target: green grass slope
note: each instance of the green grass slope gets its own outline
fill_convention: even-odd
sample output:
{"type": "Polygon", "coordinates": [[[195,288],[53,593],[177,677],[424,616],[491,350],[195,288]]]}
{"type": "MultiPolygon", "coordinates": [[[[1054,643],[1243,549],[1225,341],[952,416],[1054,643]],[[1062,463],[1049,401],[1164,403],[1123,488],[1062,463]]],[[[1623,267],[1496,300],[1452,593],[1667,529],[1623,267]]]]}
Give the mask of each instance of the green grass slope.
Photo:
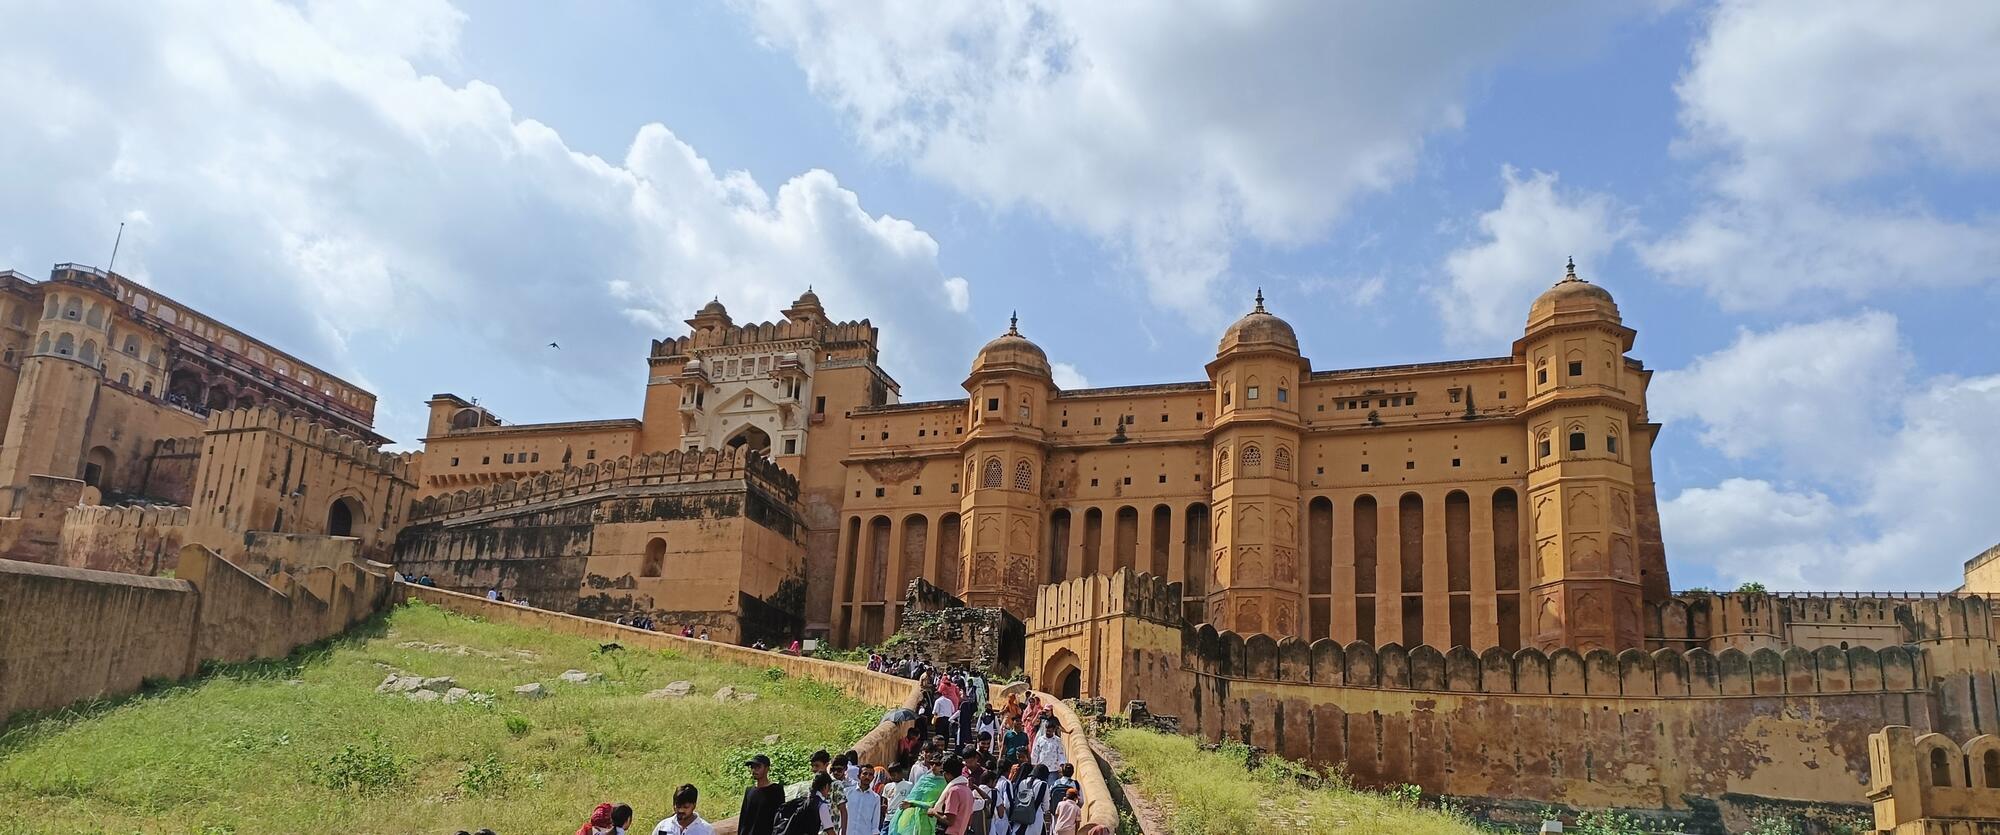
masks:
{"type": "Polygon", "coordinates": [[[626,802],[636,807],[640,832],[670,812],[671,791],[689,781],[702,789],[702,812],[713,820],[733,815],[747,777],[739,763],[752,750],[767,750],[786,768],[818,746],[838,750],[873,726],[884,708],[861,703],[828,685],[785,677],[780,671],[686,659],[665,651],[603,651],[591,640],[478,621],[422,604],[409,604],[329,644],[286,660],[227,668],[195,681],[120,701],[18,722],[0,738],[0,833],[75,833],[449,832],[490,827],[503,834],[573,831],[597,802],[626,802]],[[495,695],[491,704],[419,702],[375,691],[389,672],[453,677],[462,688],[495,695]],[[679,680],[693,682],[691,696],[648,699],[645,694],[679,680]],[[602,674],[603,681],[578,685],[557,679],[570,668],[602,674]],[[514,686],[540,681],[551,695],[534,701],[513,694],[514,686]],[[754,701],[713,698],[724,686],[758,694],[754,701]]]}
{"type": "Polygon", "coordinates": [[[1240,835],[1258,832],[1337,833],[1397,833],[1401,835],[1471,835],[1484,831],[1465,819],[1387,795],[1355,790],[1325,780],[1310,788],[1298,778],[1308,774],[1301,766],[1280,760],[1269,760],[1255,771],[1246,767],[1247,749],[1233,746],[1220,751],[1202,751],[1194,738],[1168,735],[1141,729],[1126,728],[1111,731],[1104,737],[1123,762],[1120,779],[1133,785],[1169,819],[1165,823],[1175,835],[1240,835]]]}

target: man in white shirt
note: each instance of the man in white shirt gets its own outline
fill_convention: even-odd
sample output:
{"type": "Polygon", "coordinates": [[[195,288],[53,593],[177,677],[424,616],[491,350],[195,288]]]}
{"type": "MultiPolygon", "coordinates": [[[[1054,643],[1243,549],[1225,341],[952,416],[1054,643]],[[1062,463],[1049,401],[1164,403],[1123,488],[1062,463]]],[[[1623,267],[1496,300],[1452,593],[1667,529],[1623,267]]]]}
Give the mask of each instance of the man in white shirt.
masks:
{"type": "Polygon", "coordinates": [[[941,690],[933,702],[932,709],[933,717],[945,720],[939,727],[945,728],[945,734],[949,740],[949,728],[948,723],[954,719],[956,714],[956,704],[946,695],[941,690]]]}
{"type": "Polygon", "coordinates": [[[653,835],[713,835],[713,827],[696,813],[698,794],[697,790],[692,784],[684,784],[673,794],[674,814],[660,822],[653,830],[653,835]]]}
{"type": "Polygon", "coordinates": [[[914,783],[906,779],[907,773],[904,766],[897,764],[892,764],[886,773],[887,782],[881,792],[885,810],[884,821],[885,826],[893,817],[894,813],[901,809],[901,799],[913,788],[914,783]]]}
{"type": "Polygon", "coordinates": [[[883,808],[882,797],[871,791],[873,772],[860,770],[857,778],[842,789],[846,797],[844,835],[873,835],[880,830],[883,808]]]}

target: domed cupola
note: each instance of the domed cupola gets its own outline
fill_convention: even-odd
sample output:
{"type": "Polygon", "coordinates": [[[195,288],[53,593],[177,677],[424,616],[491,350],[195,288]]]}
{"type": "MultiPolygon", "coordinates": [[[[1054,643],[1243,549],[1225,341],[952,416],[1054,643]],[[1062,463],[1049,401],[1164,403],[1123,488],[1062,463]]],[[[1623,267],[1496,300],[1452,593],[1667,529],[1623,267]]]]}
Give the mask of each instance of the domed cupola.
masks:
{"type": "Polygon", "coordinates": [[[1010,316],[1010,326],[1006,333],[992,340],[980,349],[971,370],[973,375],[1001,371],[1023,371],[1045,377],[1052,377],[1050,364],[1044,351],[1037,345],[1020,334],[1018,330],[1018,316],[1010,316]]]}
{"type": "Polygon", "coordinates": [[[1532,329],[1559,316],[1567,318],[1606,318],[1612,321],[1620,321],[1619,310],[1612,296],[1606,289],[1578,277],[1573,258],[1567,262],[1565,277],[1535,299],[1531,306],[1527,328],[1532,329]]]}
{"type": "Polygon", "coordinates": [[[1284,320],[1267,311],[1264,306],[1264,300],[1260,288],[1256,295],[1254,309],[1228,327],[1224,333],[1218,347],[1218,358],[1241,350],[1274,349],[1295,354],[1299,352],[1299,343],[1294,329],[1284,320]]]}

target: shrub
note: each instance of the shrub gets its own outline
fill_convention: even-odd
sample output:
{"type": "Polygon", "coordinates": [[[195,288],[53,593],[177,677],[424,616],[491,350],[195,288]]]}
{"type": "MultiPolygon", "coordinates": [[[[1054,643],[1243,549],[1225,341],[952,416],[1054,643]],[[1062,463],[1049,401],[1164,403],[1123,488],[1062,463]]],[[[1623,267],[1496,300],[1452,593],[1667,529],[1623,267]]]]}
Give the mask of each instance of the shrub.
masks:
{"type": "Polygon", "coordinates": [[[407,763],[380,740],[380,735],[370,732],[366,747],[350,743],[321,763],[312,767],[313,781],[335,791],[354,791],[365,794],[382,790],[402,781],[407,770],[407,763]]]}
{"type": "Polygon", "coordinates": [[[463,768],[457,785],[461,793],[468,796],[495,795],[504,793],[509,777],[507,766],[494,755],[489,754],[484,760],[468,764],[463,768]]]}
{"type": "Polygon", "coordinates": [[[526,736],[532,730],[532,725],[526,717],[518,715],[509,715],[504,719],[505,727],[510,736],[517,738],[526,736]]]}

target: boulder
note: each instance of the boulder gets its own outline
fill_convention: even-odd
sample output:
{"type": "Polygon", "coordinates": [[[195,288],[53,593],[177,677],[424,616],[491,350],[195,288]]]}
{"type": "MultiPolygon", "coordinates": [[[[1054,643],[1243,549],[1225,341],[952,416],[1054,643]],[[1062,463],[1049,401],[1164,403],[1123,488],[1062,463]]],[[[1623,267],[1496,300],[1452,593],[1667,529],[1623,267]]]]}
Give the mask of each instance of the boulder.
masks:
{"type": "Polygon", "coordinates": [[[405,693],[421,689],[424,679],[416,676],[400,675],[391,673],[376,689],[377,693],[405,693]]]}
{"type": "Polygon", "coordinates": [[[465,700],[472,692],[464,688],[454,687],[446,691],[443,696],[443,701],[447,704],[455,704],[465,700]]]}
{"type": "Polygon", "coordinates": [[[562,681],[578,684],[588,684],[600,681],[603,677],[601,673],[587,673],[580,670],[572,669],[564,672],[559,677],[562,681]]]}
{"type": "Polygon", "coordinates": [[[680,680],[671,683],[661,690],[671,696],[684,696],[690,694],[693,686],[691,681],[684,680],[680,680]]]}
{"type": "Polygon", "coordinates": [[[717,701],[727,701],[734,697],[736,692],[734,686],[725,685],[714,693],[713,698],[717,701]]]}
{"type": "Polygon", "coordinates": [[[535,682],[513,687],[513,693],[520,697],[528,699],[540,699],[549,695],[549,691],[539,682],[535,682]]]}
{"type": "Polygon", "coordinates": [[[438,691],[419,689],[410,691],[405,694],[407,698],[413,701],[424,702],[431,702],[440,700],[442,696],[438,691]]]}
{"type": "Polygon", "coordinates": [[[456,681],[450,677],[441,676],[439,677],[429,677],[421,679],[419,689],[442,693],[456,687],[456,681]]]}

